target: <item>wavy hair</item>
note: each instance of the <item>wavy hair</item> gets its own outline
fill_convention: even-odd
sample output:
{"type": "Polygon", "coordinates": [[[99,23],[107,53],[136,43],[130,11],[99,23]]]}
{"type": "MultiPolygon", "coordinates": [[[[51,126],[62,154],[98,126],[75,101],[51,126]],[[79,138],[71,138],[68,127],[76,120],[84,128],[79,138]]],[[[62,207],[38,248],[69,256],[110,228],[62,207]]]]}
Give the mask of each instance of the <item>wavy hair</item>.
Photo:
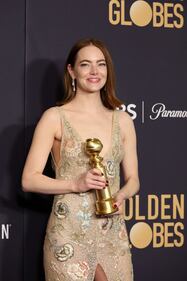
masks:
{"type": "Polygon", "coordinates": [[[115,109],[116,107],[120,107],[123,102],[119,100],[116,96],[115,91],[115,77],[114,68],[111,56],[107,48],[104,44],[104,43],[98,40],[92,38],[90,39],[83,39],[77,42],[71,49],[66,61],[64,71],[64,86],[65,94],[63,100],[58,104],[65,104],[69,102],[75,97],[76,93],[76,92],[73,91],[72,86],[72,79],[69,73],[67,68],[69,63],[73,69],[73,67],[74,67],[79,50],[83,48],[91,45],[95,46],[100,49],[103,54],[105,58],[107,69],[107,79],[105,85],[100,91],[101,99],[104,106],[109,109],[115,109]]]}

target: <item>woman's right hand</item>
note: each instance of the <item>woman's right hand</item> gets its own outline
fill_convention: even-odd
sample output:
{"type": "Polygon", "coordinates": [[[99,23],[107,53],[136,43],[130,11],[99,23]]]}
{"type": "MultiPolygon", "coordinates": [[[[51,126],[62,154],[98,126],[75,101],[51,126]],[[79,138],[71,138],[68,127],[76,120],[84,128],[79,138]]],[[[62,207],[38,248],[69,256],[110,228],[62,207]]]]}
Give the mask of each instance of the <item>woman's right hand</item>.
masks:
{"type": "Polygon", "coordinates": [[[102,174],[100,170],[96,168],[94,168],[90,170],[81,174],[79,177],[74,180],[74,192],[85,192],[91,189],[95,189],[99,190],[104,188],[106,186],[106,182],[105,178],[102,174]]]}

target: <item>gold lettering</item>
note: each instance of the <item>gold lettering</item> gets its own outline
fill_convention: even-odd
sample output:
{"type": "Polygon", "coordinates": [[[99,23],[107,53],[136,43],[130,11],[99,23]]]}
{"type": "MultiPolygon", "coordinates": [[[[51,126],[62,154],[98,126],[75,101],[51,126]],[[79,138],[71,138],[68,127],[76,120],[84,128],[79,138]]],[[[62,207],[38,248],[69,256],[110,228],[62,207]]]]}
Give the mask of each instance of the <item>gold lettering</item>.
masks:
{"type": "Polygon", "coordinates": [[[164,22],[165,22],[164,26],[168,28],[172,28],[174,27],[173,23],[169,23],[168,20],[169,18],[173,18],[173,13],[169,13],[169,8],[173,8],[174,4],[172,3],[165,3],[164,6],[164,22]]]}
{"type": "Polygon", "coordinates": [[[156,248],[162,247],[164,243],[164,226],[160,223],[154,223],[153,226],[153,247],[156,248]]]}
{"type": "Polygon", "coordinates": [[[156,27],[162,27],[164,23],[164,17],[163,15],[164,9],[162,4],[157,2],[153,2],[153,26],[156,27]]]}
{"type": "Polygon", "coordinates": [[[167,209],[171,209],[170,205],[165,203],[166,199],[170,199],[171,198],[171,194],[162,194],[161,197],[161,218],[167,220],[167,219],[171,219],[171,215],[166,215],[165,210],[167,209]]]}
{"type": "Polygon", "coordinates": [[[121,2],[121,25],[131,26],[132,24],[132,22],[130,21],[125,20],[125,12],[126,10],[125,5],[125,1],[123,0],[121,2]]]}
{"type": "Polygon", "coordinates": [[[133,198],[128,198],[130,199],[125,200],[124,207],[125,205],[124,212],[124,219],[127,220],[127,221],[132,219],[133,217],[133,198]],[[127,207],[128,209],[128,215],[127,212],[127,207]]]}
{"type": "Polygon", "coordinates": [[[173,227],[174,226],[174,222],[168,222],[164,224],[165,231],[164,234],[164,247],[174,247],[174,243],[170,242],[169,241],[169,237],[173,237],[174,236],[173,232],[169,232],[169,227],[173,227]]]}
{"type": "Polygon", "coordinates": [[[174,26],[177,28],[182,28],[184,25],[184,17],[180,12],[179,14],[178,10],[181,12],[185,11],[184,10],[184,6],[183,8],[182,4],[179,4],[179,3],[175,5],[174,8],[174,14],[177,18],[178,16],[179,22],[176,21],[178,20],[174,20],[174,26]]]}
{"type": "Polygon", "coordinates": [[[178,242],[176,238],[174,241],[174,245],[177,247],[179,247],[183,246],[184,242],[184,234],[178,231],[178,228],[182,230],[184,230],[184,226],[181,222],[177,222],[174,227],[174,232],[180,239],[178,242]]]}
{"type": "Polygon", "coordinates": [[[118,0],[111,0],[109,3],[109,20],[112,25],[116,25],[120,23],[120,11],[115,8],[120,8],[120,4],[118,0]]]}
{"type": "Polygon", "coordinates": [[[135,198],[135,206],[136,220],[145,220],[145,216],[144,215],[140,215],[140,210],[139,199],[139,195],[136,195],[135,198]]]}
{"type": "MultiPolygon", "coordinates": [[[[152,11],[150,10],[152,14],[153,21],[153,27],[177,28],[182,28],[184,25],[184,18],[183,11],[184,13],[184,8],[183,4],[178,3],[176,4],[172,3],[168,3],[152,2],[152,11]],[[174,16],[176,17],[174,20],[174,16]]],[[[112,25],[116,25],[120,24],[123,26],[132,26],[133,24],[132,20],[126,18],[131,16],[128,13],[128,9],[126,6],[126,0],[110,0],[108,6],[108,13],[109,21],[112,25]]],[[[131,7],[130,9],[130,14],[131,12],[131,7]]],[[[133,23],[137,24],[136,22],[133,23]]]]}
{"type": "Polygon", "coordinates": [[[153,195],[149,195],[148,198],[148,218],[149,220],[153,220],[157,218],[158,218],[159,210],[159,201],[157,196],[152,194],[153,195]],[[154,212],[153,209],[153,202],[154,204],[154,212]]]}
{"type": "Polygon", "coordinates": [[[180,219],[184,219],[184,194],[162,194],[158,196],[154,194],[149,194],[147,197],[147,206],[148,207],[144,208],[140,207],[141,199],[139,195],[134,196],[133,198],[127,199],[125,201],[125,219],[128,220],[135,219],[139,221],[140,220],[144,220],[146,219],[151,220],[155,220],[159,218],[162,220],[180,219]],[[147,208],[147,210],[146,214],[142,214],[143,211],[146,211],[147,208]]]}
{"type": "Polygon", "coordinates": [[[176,219],[177,217],[177,211],[180,219],[184,219],[184,194],[180,194],[180,203],[178,197],[175,193],[173,196],[173,219],[176,219]]]}

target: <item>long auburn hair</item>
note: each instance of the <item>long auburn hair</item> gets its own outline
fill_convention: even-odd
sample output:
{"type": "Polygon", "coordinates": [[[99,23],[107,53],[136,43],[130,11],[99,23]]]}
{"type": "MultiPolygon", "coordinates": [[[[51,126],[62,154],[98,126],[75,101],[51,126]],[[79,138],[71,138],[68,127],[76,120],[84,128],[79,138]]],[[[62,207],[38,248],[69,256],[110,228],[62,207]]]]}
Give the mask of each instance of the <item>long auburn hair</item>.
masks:
{"type": "Polygon", "coordinates": [[[76,92],[73,91],[72,86],[72,79],[69,73],[67,68],[69,63],[73,69],[73,67],[74,67],[79,50],[83,48],[91,45],[95,46],[101,50],[104,56],[106,61],[107,71],[107,80],[105,85],[100,91],[101,99],[104,106],[109,109],[115,109],[116,107],[120,107],[123,102],[118,99],[115,94],[115,77],[114,68],[111,56],[107,48],[104,44],[104,43],[96,39],[90,38],[87,39],[83,39],[77,42],[71,49],[66,61],[64,71],[64,85],[65,95],[63,99],[60,103],[57,103],[60,105],[69,103],[75,96],[76,92]]]}

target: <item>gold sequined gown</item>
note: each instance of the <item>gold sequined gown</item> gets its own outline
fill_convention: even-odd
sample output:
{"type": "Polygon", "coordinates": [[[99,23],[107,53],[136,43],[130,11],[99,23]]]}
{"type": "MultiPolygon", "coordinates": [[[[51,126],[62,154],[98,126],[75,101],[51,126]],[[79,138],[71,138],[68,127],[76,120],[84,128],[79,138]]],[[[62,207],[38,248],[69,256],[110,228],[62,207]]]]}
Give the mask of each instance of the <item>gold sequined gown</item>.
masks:
{"type": "MultiPolygon", "coordinates": [[[[52,209],[47,226],[44,244],[44,265],[46,281],[93,281],[97,264],[101,265],[106,273],[108,281],[133,281],[133,269],[128,237],[125,222],[123,215],[113,215],[104,218],[96,217],[95,212],[95,194],[93,190],[81,193],[71,193],[60,195],[55,195],[52,209]]],[[[61,154],[60,163],[56,164],[53,156],[53,162],[55,166],[56,178],[66,180],[75,178],[84,172],[90,169],[88,157],[84,150],[84,142],[76,131],[67,120],[62,107],[57,107],[62,122],[63,134],[60,152],[61,154]]],[[[120,135],[120,130],[118,118],[119,111],[114,109],[112,121],[111,142],[110,148],[103,159],[103,164],[105,164],[110,187],[112,194],[116,193],[119,189],[120,180],[119,173],[119,165],[123,157],[124,153],[120,135]]]]}

